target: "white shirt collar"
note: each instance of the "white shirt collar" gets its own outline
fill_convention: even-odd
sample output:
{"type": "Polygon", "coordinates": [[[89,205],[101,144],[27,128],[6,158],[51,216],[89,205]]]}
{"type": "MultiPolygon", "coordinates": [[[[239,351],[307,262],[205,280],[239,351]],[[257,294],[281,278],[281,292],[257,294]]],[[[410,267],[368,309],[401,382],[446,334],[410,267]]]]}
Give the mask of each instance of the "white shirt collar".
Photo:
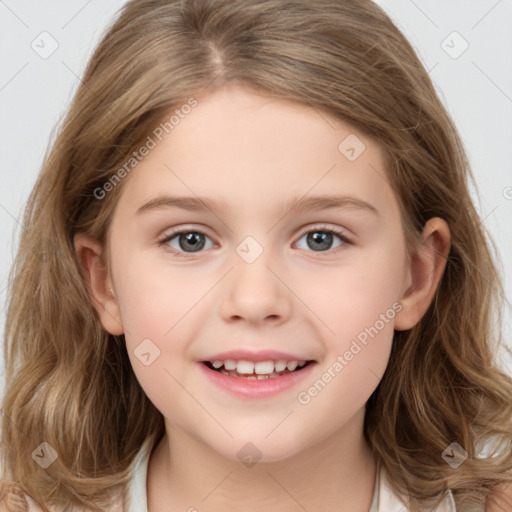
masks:
{"type": "MultiPolygon", "coordinates": [[[[387,474],[382,467],[380,474],[378,509],[378,512],[407,512],[408,510],[406,504],[407,500],[401,495],[396,495],[391,488],[387,475],[387,474]]],[[[442,501],[433,512],[456,512],[455,502],[451,491],[447,490],[442,501]]]]}
{"type": "MultiPolygon", "coordinates": [[[[151,452],[151,445],[147,440],[143,445],[133,462],[133,476],[130,482],[128,490],[129,505],[128,512],[147,512],[147,477],[149,457],[151,452]]],[[[378,488],[378,512],[407,512],[406,500],[400,495],[396,495],[391,488],[389,482],[387,475],[383,468],[379,465],[380,471],[378,477],[379,479],[376,487],[378,488]]],[[[433,512],[456,512],[455,502],[451,491],[447,490],[443,500],[433,512]]]]}

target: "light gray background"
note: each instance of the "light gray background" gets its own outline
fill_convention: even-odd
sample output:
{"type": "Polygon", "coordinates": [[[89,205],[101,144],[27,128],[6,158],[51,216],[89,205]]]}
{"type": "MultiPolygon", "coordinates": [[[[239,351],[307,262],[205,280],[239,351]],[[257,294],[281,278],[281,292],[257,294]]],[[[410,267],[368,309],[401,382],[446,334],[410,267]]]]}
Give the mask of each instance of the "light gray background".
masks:
{"type": "MultiPolygon", "coordinates": [[[[512,216],[512,34],[512,0],[378,0],[415,47],[429,72],[445,105],[455,121],[465,143],[476,178],[480,197],[477,203],[484,224],[489,227],[499,249],[507,299],[512,296],[512,231],[510,227],[512,216]],[[461,53],[467,43],[468,49],[461,53]]],[[[37,2],[26,0],[0,0],[0,53],[2,65],[0,71],[0,167],[1,177],[0,200],[0,230],[2,237],[0,248],[0,330],[3,335],[5,318],[7,275],[13,260],[21,227],[19,223],[23,208],[41,165],[44,153],[54,127],[60,119],[78,85],[87,60],[106,26],[125,0],[49,0],[37,2]],[[43,54],[51,50],[54,38],[59,47],[49,56],[43,54]]],[[[508,341],[512,332],[511,308],[507,305],[503,328],[508,341]]],[[[504,352],[501,356],[502,366],[512,375],[512,360],[504,352]]],[[[0,386],[3,385],[3,357],[0,349],[0,386]]]]}

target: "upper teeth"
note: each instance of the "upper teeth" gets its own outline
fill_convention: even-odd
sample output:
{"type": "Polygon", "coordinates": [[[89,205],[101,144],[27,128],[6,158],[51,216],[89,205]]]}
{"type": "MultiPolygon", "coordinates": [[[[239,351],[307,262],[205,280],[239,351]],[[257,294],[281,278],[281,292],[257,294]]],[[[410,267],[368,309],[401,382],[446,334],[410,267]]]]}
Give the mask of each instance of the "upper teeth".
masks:
{"type": "Polygon", "coordinates": [[[267,361],[255,362],[244,360],[234,361],[236,360],[227,360],[223,361],[219,360],[212,361],[212,366],[217,369],[224,366],[225,370],[235,370],[241,374],[251,374],[255,373],[260,375],[271,374],[275,371],[280,373],[286,369],[292,371],[299,367],[305,366],[306,360],[294,361],[273,361],[271,360],[267,361]]]}

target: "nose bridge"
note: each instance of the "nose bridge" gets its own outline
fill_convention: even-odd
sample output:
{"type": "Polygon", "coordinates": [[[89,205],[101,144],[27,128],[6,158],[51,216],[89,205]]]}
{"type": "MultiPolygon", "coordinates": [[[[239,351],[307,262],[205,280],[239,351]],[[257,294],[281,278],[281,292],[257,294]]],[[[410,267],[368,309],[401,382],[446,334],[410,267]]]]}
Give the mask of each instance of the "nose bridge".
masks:
{"type": "Polygon", "coordinates": [[[286,317],[290,311],[290,299],[287,288],[276,275],[275,264],[275,252],[269,247],[265,247],[263,243],[269,243],[270,237],[266,237],[261,243],[257,238],[262,239],[262,235],[248,235],[235,247],[236,255],[234,268],[228,281],[228,287],[222,298],[221,313],[226,317],[241,317],[255,321],[262,320],[267,317],[286,317]]]}
{"type": "Polygon", "coordinates": [[[275,252],[269,246],[270,242],[268,237],[263,240],[261,234],[257,237],[262,240],[261,244],[254,235],[248,235],[237,245],[235,249],[237,256],[235,267],[234,284],[239,284],[245,288],[248,286],[250,289],[244,289],[244,295],[262,293],[266,295],[276,292],[277,283],[275,275],[271,270],[275,252]]]}

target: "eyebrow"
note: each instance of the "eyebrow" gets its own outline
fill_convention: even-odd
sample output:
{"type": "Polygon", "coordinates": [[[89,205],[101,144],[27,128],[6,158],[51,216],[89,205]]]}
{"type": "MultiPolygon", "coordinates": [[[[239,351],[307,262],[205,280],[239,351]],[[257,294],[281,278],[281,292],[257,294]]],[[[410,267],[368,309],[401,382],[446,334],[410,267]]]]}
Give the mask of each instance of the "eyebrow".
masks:
{"type": "MultiPolygon", "coordinates": [[[[352,196],[311,196],[307,197],[294,198],[287,206],[285,212],[294,213],[341,208],[351,208],[369,211],[375,215],[380,216],[379,211],[371,204],[359,198],[352,196]]],[[[210,198],[195,196],[197,197],[174,196],[164,195],[166,196],[159,196],[149,200],[137,209],[136,215],[155,210],[174,207],[184,209],[190,211],[204,211],[208,210],[216,212],[224,212],[227,208],[227,203],[223,200],[218,201],[210,198]]]]}

